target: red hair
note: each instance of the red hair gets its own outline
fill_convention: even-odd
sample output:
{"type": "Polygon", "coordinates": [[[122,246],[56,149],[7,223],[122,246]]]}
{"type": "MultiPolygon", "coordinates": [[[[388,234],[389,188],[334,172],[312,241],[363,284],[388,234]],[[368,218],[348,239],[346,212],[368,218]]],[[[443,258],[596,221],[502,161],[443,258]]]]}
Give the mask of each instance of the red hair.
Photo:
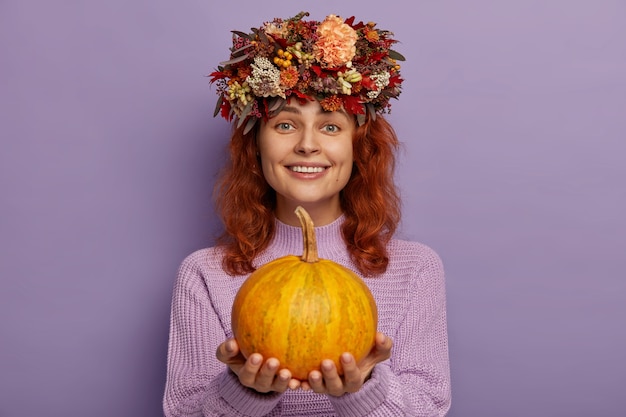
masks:
{"type": "MultiPolygon", "coordinates": [[[[345,219],[342,228],[342,233],[352,259],[363,276],[379,275],[386,270],[388,263],[386,245],[393,235],[400,220],[400,201],[393,177],[395,166],[395,156],[399,143],[393,127],[380,115],[374,119],[370,118],[361,126],[356,127],[353,139],[354,164],[350,180],[341,193],[340,199],[345,219]]],[[[230,163],[221,176],[215,188],[217,207],[226,228],[217,243],[226,250],[222,265],[228,273],[234,275],[250,273],[255,269],[252,264],[256,256],[267,247],[274,234],[275,228],[274,210],[276,205],[275,192],[264,179],[257,151],[256,128],[244,135],[242,127],[234,129],[229,146],[230,163]]]]}

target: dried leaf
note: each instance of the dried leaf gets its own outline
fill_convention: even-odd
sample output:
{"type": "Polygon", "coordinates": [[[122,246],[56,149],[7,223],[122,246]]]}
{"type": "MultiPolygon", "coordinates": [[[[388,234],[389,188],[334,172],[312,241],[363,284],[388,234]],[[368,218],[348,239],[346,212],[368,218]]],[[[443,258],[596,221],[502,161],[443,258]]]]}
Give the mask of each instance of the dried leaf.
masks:
{"type": "Polygon", "coordinates": [[[243,133],[244,135],[248,133],[255,125],[257,121],[257,118],[255,117],[250,117],[246,123],[243,133]]]}
{"type": "Polygon", "coordinates": [[[396,60],[400,61],[404,61],[406,60],[404,56],[396,51],[390,49],[389,52],[389,57],[396,60]]]}
{"type": "Polygon", "coordinates": [[[267,45],[270,43],[268,38],[264,31],[258,31],[258,34],[260,41],[267,45]]]}
{"type": "Polygon", "coordinates": [[[216,117],[220,112],[223,101],[223,97],[221,94],[218,98],[214,111],[213,117],[216,117]]]}
{"type": "Polygon", "coordinates": [[[233,29],[232,33],[242,38],[246,38],[247,39],[252,40],[252,39],[251,35],[240,31],[234,30],[233,29]]]}
{"type": "Polygon", "coordinates": [[[231,56],[236,56],[243,51],[252,47],[254,47],[254,45],[252,44],[248,44],[244,46],[240,48],[239,48],[236,50],[232,51],[231,56]]]}
{"type": "Polygon", "coordinates": [[[376,111],[374,105],[370,103],[365,104],[365,106],[367,109],[370,116],[373,121],[376,120],[376,111]]]}
{"type": "Polygon", "coordinates": [[[272,113],[282,109],[285,105],[286,104],[286,100],[281,97],[275,97],[270,100],[269,99],[268,108],[268,112],[272,112],[272,113]]]}
{"type": "Polygon", "coordinates": [[[239,116],[239,120],[237,126],[238,129],[243,123],[246,118],[251,111],[253,106],[253,102],[249,102],[246,106],[242,112],[239,116]]]}
{"type": "Polygon", "coordinates": [[[244,55],[237,57],[229,60],[229,61],[220,62],[219,65],[223,65],[226,66],[231,65],[235,63],[243,61],[249,57],[247,55],[244,55]]]}

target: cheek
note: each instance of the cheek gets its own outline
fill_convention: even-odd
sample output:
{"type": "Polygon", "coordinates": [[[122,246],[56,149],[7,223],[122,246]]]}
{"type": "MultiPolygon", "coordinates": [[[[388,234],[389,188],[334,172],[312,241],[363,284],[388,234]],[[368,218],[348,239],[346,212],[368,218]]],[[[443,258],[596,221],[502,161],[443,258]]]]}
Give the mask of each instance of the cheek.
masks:
{"type": "Polygon", "coordinates": [[[346,157],[342,162],[341,168],[338,173],[337,182],[342,184],[342,187],[345,187],[351,178],[354,165],[354,161],[350,153],[350,157],[346,157]]]}
{"type": "Polygon", "coordinates": [[[260,162],[261,167],[261,171],[263,176],[268,182],[271,178],[272,174],[272,169],[271,165],[266,158],[261,157],[261,164],[260,162]]]}

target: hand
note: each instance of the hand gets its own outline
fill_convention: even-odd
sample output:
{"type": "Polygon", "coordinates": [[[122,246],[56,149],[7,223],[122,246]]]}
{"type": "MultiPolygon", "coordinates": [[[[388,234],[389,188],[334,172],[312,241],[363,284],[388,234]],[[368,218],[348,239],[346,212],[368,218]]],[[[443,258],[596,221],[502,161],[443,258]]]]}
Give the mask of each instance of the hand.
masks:
{"type": "Polygon", "coordinates": [[[305,390],[312,389],[314,392],[327,394],[333,396],[340,396],[346,393],[352,393],[358,391],[370,376],[373,369],[376,364],[385,360],[391,356],[391,351],[393,343],[391,339],[379,332],[376,336],[375,344],[370,353],[357,364],[351,353],[343,353],[340,358],[343,369],[343,376],[339,376],[334,361],[326,359],[321,362],[321,372],[316,370],[309,373],[308,381],[301,381],[301,388],[305,390]]]}
{"type": "Polygon", "coordinates": [[[300,387],[300,381],[295,379],[291,378],[291,373],[286,369],[279,369],[281,363],[275,358],[269,358],[264,362],[262,355],[254,353],[246,359],[241,352],[235,339],[229,339],[219,345],[216,352],[216,356],[219,361],[225,363],[238,377],[241,384],[262,393],[266,393],[271,391],[280,392],[284,392],[287,388],[296,389],[300,387]]]}

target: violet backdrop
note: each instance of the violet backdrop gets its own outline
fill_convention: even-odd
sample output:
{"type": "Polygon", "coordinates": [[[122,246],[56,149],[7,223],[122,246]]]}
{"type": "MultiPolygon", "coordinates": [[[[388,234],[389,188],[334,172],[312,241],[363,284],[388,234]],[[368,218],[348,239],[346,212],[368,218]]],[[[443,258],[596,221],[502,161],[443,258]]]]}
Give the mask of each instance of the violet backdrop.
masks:
{"type": "Polygon", "coordinates": [[[452,417],[590,417],[626,415],[626,279],[626,186],[626,3],[618,0],[560,0],[386,1],[298,2],[290,1],[217,3],[206,0],[85,1],[2,0],[0,8],[0,417],[149,417],[162,415],[170,294],[178,263],[191,251],[210,244],[220,225],[212,209],[211,190],[222,161],[229,129],[226,121],[212,117],[216,97],[205,76],[227,56],[231,29],[246,30],[276,16],[288,17],[306,9],[318,20],[331,13],[375,21],[402,41],[396,48],[409,59],[403,65],[404,89],[390,116],[404,145],[397,174],[404,200],[401,237],[423,241],[438,251],[446,264],[453,395],[452,417]]]}

